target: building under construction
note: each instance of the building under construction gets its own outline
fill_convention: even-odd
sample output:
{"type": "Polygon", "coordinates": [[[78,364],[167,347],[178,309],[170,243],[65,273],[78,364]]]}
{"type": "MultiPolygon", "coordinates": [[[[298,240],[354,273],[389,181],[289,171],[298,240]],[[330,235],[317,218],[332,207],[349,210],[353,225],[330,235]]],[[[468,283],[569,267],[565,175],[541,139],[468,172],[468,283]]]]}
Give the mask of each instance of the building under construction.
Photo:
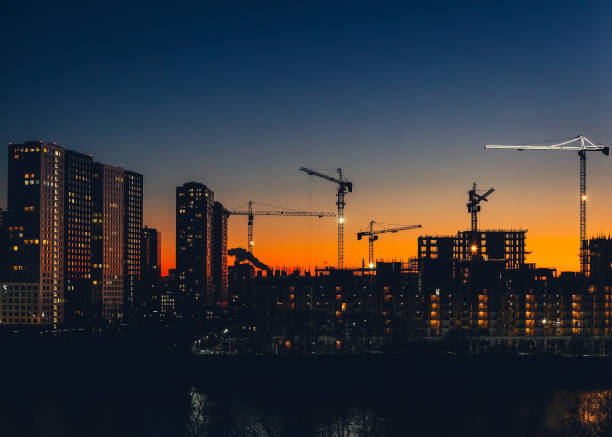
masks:
{"type": "Polygon", "coordinates": [[[508,277],[507,273],[521,270],[525,265],[525,230],[479,230],[475,231],[460,231],[454,236],[421,236],[418,240],[418,289],[420,294],[426,297],[426,305],[430,307],[426,314],[429,321],[429,335],[439,335],[451,329],[475,328],[488,330],[498,328],[490,325],[491,311],[496,316],[492,318],[497,322],[496,314],[501,312],[499,297],[503,295],[506,287],[503,278],[508,277]]]}
{"type": "Polygon", "coordinates": [[[461,264],[472,261],[494,262],[507,270],[518,270],[525,264],[525,238],[526,230],[479,230],[477,231],[459,231],[456,236],[419,236],[418,242],[419,282],[421,290],[425,283],[433,281],[438,284],[435,288],[442,288],[446,285],[450,285],[457,276],[461,264]]]}
{"type": "Polygon", "coordinates": [[[456,236],[421,236],[418,240],[418,259],[425,262],[429,260],[464,261],[470,261],[476,259],[480,259],[484,261],[504,261],[506,269],[519,269],[525,262],[525,238],[526,230],[479,230],[477,231],[459,231],[456,236]]]}
{"type": "Polygon", "coordinates": [[[600,236],[589,240],[588,244],[589,254],[589,273],[592,278],[597,279],[609,279],[612,275],[612,238],[609,236],[600,236]]]}

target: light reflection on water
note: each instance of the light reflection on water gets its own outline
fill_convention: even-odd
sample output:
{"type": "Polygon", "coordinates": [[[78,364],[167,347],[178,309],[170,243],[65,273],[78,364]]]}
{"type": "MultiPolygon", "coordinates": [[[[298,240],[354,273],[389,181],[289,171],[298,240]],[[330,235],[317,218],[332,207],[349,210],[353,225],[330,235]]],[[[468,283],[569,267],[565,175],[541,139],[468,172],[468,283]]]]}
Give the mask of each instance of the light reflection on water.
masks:
{"type": "Polygon", "coordinates": [[[315,429],[315,435],[318,437],[361,437],[379,435],[384,431],[384,422],[382,418],[370,410],[361,408],[352,408],[347,417],[338,417],[326,423],[320,423],[315,429]]]}
{"type": "Polygon", "coordinates": [[[610,417],[611,396],[612,391],[608,390],[602,390],[604,391],[588,392],[579,394],[578,406],[578,416],[581,423],[587,424],[594,429],[600,430],[609,427],[610,417]]]}
{"type": "MultiPolygon", "coordinates": [[[[191,437],[218,436],[239,436],[272,437],[305,435],[319,437],[365,437],[406,435],[410,433],[410,424],[420,419],[407,414],[399,418],[404,426],[398,427],[389,426],[392,421],[398,422],[398,416],[390,417],[383,411],[363,406],[350,406],[333,411],[324,408],[317,410],[279,410],[275,407],[234,399],[228,404],[226,399],[220,406],[208,395],[192,387],[188,392],[190,410],[186,422],[186,436],[191,437]],[[221,411],[219,407],[227,410],[228,406],[232,411],[221,411]]],[[[556,390],[543,399],[547,404],[539,422],[530,422],[521,430],[523,435],[556,436],[597,436],[612,435],[612,389],[585,391],[556,390]]],[[[461,434],[461,424],[450,423],[437,424],[435,435],[445,435],[444,428],[451,435],[461,434]]],[[[507,420],[516,420],[520,419],[515,412],[510,412],[507,420]]],[[[441,410],[439,420],[443,422],[447,419],[445,412],[441,410]]],[[[473,429],[475,435],[488,435],[473,429]]],[[[482,420],[477,414],[471,419],[482,420]]]]}
{"type": "Polygon", "coordinates": [[[208,395],[200,392],[192,386],[188,394],[190,410],[187,418],[186,437],[200,437],[218,435],[264,437],[271,437],[291,435],[292,428],[301,426],[300,435],[311,435],[317,437],[369,437],[384,435],[384,419],[369,409],[356,407],[350,408],[345,415],[331,416],[323,414],[304,429],[303,424],[296,424],[294,418],[279,415],[268,412],[255,411],[251,408],[238,407],[229,421],[225,421],[220,427],[213,414],[215,406],[208,395]]]}
{"type": "Polygon", "coordinates": [[[561,435],[584,436],[603,436],[612,434],[612,390],[607,389],[603,390],[581,391],[574,392],[568,391],[558,391],[549,411],[548,424],[550,428],[556,431],[561,435]]]}
{"type": "Polygon", "coordinates": [[[189,390],[188,396],[189,400],[189,409],[186,426],[186,434],[189,436],[204,436],[208,435],[211,420],[210,411],[211,406],[209,400],[208,395],[201,393],[192,387],[189,390]]]}

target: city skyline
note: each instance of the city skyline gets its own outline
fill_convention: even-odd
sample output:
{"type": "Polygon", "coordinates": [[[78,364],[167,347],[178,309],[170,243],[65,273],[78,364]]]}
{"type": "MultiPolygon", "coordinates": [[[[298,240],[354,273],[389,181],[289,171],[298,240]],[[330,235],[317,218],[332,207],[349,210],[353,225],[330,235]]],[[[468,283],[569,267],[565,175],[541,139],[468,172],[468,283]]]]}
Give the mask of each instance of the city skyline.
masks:
{"type": "MultiPolygon", "coordinates": [[[[602,20],[609,5],[556,3],[528,6],[524,3],[508,6],[475,4],[463,7],[408,6],[384,9],[358,5],[349,10],[341,7],[244,8],[198,7],[192,20],[174,11],[181,20],[167,24],[162,9],[127,9],[120,15],[134,20],[114,20],[113,11],[51,10],[29,15],[16,4],[6,14],[13,19],[4,28],[7,53],[16,62],[5,73],[8,85],[0,122],[6,141],[48,140],[144,175],[144,222],[162,232],[162,272],[174,266],[174,188],[190,180],[208,185],[229,210],[251,200],[297,209],[335,211],[334,187],[298,172],[299,167],[342,168],[356,188],[346,197],[345,266],[359,266],[367,256],[367,244],[354,236],[372,220],[403,224],[422,223],[422,230],[394,235],[377,241],[376,258],[388,260],[416,257],[418,235],[449,234],[468,229],[467,192],[473,182],[497,189],[479,217],[482,228],[527,228],[527,261],[561,270],[578,270],[578,172],[574,153],[556,155],[483,152],[485,143],[522,143],[554,140],[583,134],[598,143],[610,144],[609,61],[610,32],[602,20]],[[28,34],[16,39],[16,23],[38,26],[46,12],[59,30],[42,40],[28,34]],[[61,64],[61,74],[26,68],[33,61],[43,64],[53,59],[61,64]],[[66,104],[51,114],[41,103],[61,100],[66,104]],[[101,27],[85,28],[98,19],[101,27]]],[[[254,254],[268,265],[313,267],[336,264],[336,226],[330,219],[268,217],[257,219],[254,254]]],[[[608,159],[594,157],[589,160],[588,237],[611,233],[608,159]]],[[[247,247],[246,217],[230,217],[228,247],[247,247]]],[[[0,207],[6,207],[6,175],[0,181],[0,207]]]]}
{"type": "MultiPolygon", "coordinates": [[[[310,241],[300,241],[309,252],[301,255],[313,259],[313,252],[323,248],[328,259],[323,260],[320,264],[294,262],[266,263],[275,268],[287,269],[300,268],[306,271],[319,267],[336,267],[336,219],[309,217],[295,217],[289,220],[272,216],[258,218],[255,233],[255,241],[264,243],[255,245],[257,257],[265,261],[267,256],[274,257],[275,253],[282,251],[284,260],[292,260],[292,241],[285,241],[285,232],[293,233],[300,239],[300,233],[309,233],[310,241]],[[276,243],[269,245],[265,243],[267,239],[276,243]]],[[[491,202],[484,204],[479,216],[479,229],[521,229],[527,231],[527,262],[536,264],[540,267],[556,268],[560,272],[564,270],[578,271],[577,235],[570,235],[566,238],[555,234],[553,229],[550,236],[538,236],[531,238],[528,226],[505,226],[503,221],[493,224],[486,218],[489,211],[494,210],[497,218],[503,220],[504,212],[493,207],[499,194],[497,191],[491,202]],[[571,268],[564,268],[549,262],[551,256],[537,256],[532,247],[534,238],[539,244],[545,244],[546,253],[551,254],[560,247],[555,245],[550,247],[551,243],[558,242],[566,252],[574,251],[568,257],[567,264],[571,268]],[[576,247],[569,247],[574,243],[576,247]]],[[[401,261],[406,262],[417,257],[417,241],[419,237],[429,235],[454,235],[458,231],[469,230],[469,216],[464,205],[468,197],[468,189],[454,195],[462,210],[458,212],[455,204],[449,207],[454,213],[438,220],[439,227],[414,230],[408,233],[401,233],[381,238],[376,244],[376,259],[383,261],[401,261]],[[459,221],[463,220],[467,223],[449,224],[449,217],[458,217],[459,221]],[[394,254],[408,254],[403,256],[394,254]]],[[[357,240],[354,232],[345,232],[345,257],[349,259],[348,268],[360,268],[364,261],[367,268],[367,242],[357,240]]],[[[228,247],[247,247],[246,217],[234,217],[229,220],[228,247]]],[[[170,269],[176,268],[173,262],[176,247],[173,241],[166,240],[162,246],[162,274],[166,275],[170,269]]],[[[603,229],[598,232],[588,232],[588,239],[610,234],[603,229]]],[[[309,183],[310,197],[314,199],[314,183],[309,183]]],[[[568,202],[569,209],[577,210],[575,202],[568,202]]],[[[589,220],[596,223],[600,222],[591,212],[589,220]]],[[[147,175],[144,175],[144,190],[145,198],[147,192],[146,185],[147,175]]],[[[348,229],[355,228],[350,222],[351,218],[347,216],[348,229]]],[[[357,230],[362,231],[368,226],[359,226],[357,230]]],[[[71,153],[79,153],[78,149],[74,151],[67,149],[71,153]]],[[[318,198],[331,196],[317,194],[318,198]]],[[[149,224],[154,227],[159,225],[154,222],[149,224]]],[[[350,201],[352,193],[346,196],[350,201]]],[[[167,231],[174,237],[176,233],[167,231]]],[[[334,195],[333,185],[332,189],[330,195],[334,195]]],[[[328,184],[320,184],[325,188],[328,184]]],[[[326,210],[333,211],[333,207],[326,210]]]]}
{"type": "Polygon", "coordinates": [[[0,335],[4,379],[0,418],[3,436],[216,436],[317,437],[434,435],[539,436],[612,435],[612,179],[610,151],[612,144],[612,3],[605,0],[336,2],[237,1],[233,2],[10,2],[0,7],[0,49],[6,64],[0,73],[0,140],[6,147],[0,155],[0,335]]]}

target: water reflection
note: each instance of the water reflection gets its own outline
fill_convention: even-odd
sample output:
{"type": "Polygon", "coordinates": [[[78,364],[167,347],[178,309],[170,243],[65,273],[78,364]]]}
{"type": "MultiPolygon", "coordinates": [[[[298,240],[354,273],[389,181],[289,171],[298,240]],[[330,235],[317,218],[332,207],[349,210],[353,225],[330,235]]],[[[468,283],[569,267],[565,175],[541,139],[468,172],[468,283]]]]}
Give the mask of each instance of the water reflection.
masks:
{"type": "Polygon", "coordinates": [[[612,390],[606,389],[606,390],[571,392],[559,392],[560,400],[556,402],[556,406],[552,409],[552,413],[556,415],[556,429],[560,435],[569,436],[603,436],[612,435],[612,390]]]}
{"type": "Polygon", "coordinates": [[[526,399],[516,404],[514,411],[506,409],[502,418],[495,418],[488,412],[483,415],[475,414],[470,405],[456,405],[457,410],[455,415],[447,408],[440,409],[440,415],[426,416],[406,409],[403,400],[392,408],[374,403],[367,405],[361,399],[327,402],[323,399],[317,402],[296,404],[295,399],[275,398],[270,402],[270,393],[261,393],[257,396],[223,393],[207,394],[193,387],[187,389],[188,411],[186,418],[186,437],[225,436],[279,437],[284,436],[351,437],[403,436],[416,432],[417,436],[427,429],[429,435],[445,435],[461,433],[469,430],[472,435],[488,435],[495,429],[497,435],[522,435],[587,437],[612,435],[612,390],[573,391],[567,390],[552,391],[530,403],[526,399]],[[538,404],[542,405],[543,414],[533,413],[538,404]],[[508,428],[504,430],[498,427],[505,422],[508,428]],[[458,419],[459,415],[467,418],[467,422],[458,419]]]}
{"type": "Polygon", "coordinates": [[[342,417],[338,417],[330,421],[321,421],[316,428],[314,435],[318,437],[365,437],[382,435],[384,431],[384,422],[383,418],[376,414],[371,410],[360,408],[352,408],[348,416],[342,417]]]}
{"type": "Polygon", "coordinates": [[[189,403],[189,409],[186,426],[186,434],[190,437],[197,437],[209,435],[209,430],[211,419],[210,415],[211,406],[207,395],[199,392],[194,387],[190,387],[188,395],[189,403]]]}
{"type": "Polygon", "coordinates": [[[351,407],[341,412],[324,409],[306,411],[302,409],[296,410],[285,410],[277,405],[273,408],[269,405],[249,402],[239,396],[229,399],[219,396],[217,402],[210,401],[212,397],[192,387],[188,390],[189,410],[187,415],[186,436],[191,437],[218,436],[241,436],[264,437],[295,436],[336,437],[370,437],[388,435],[385,431],[385,420],[371,409],[361,407],[351,407]]]}

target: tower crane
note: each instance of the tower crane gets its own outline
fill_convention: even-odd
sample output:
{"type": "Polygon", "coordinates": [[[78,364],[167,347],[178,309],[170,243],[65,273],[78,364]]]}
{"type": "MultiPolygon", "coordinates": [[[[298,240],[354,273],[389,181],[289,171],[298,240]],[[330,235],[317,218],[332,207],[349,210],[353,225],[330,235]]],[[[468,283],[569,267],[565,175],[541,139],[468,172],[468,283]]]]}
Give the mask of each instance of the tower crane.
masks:
{"type": "Polygon", "coordinates": [[[303,211],[284,208],[259,203],[252,201],[248,201],[248,210],[231,210],[227,211],[227,215],[242,215],[248,217],[248,252],[252,253],[254,244],[253,235],[253,220],[255,215],[262,216],[309,216],[322,218],[325,217],[333,217],[336,215],[331,212],[309,211],[303,211]],[[268,207],[277,208],[279,210],[253,210],[253,205],[256,204],[268,207]]]}
{"type": "Polygon", "coordinates": [[[344,225],[344,212],[345,202],[344,198],[346,193],[351,193],[353,184],[344,178],[341,167],[336,169],[338,177],[330,176],[315,170],[302,167],[298,169],[312,176],[316,176],[337,184],[338,185],[336,206],[337,204],[338,230],[338,269],[343,269],[343,247],[344,225]]]}
{"type": "Polygon", "coordinates": [[[357,233],[357,239],[360,240],[365,236],[368,236],[369,247],[368,258],[368,265],[371,270],[375,267],[374,252],[374,243],[378,238],[378,234],[391,233],[396,233],[401,231],[419,228],[423,228],[420,224],[416,225],[394,225],[398,227],[392,228],[385,228],[377,230],[374,230],[374,224],[381,224],[388,225],[388,224],[372,221],[370,221],[369,226],[369,231],[366,231],[357,233]]]}
{"type": "Polygon", "coordinates": [[[471,228],[472,232],[477,232],[477,213],[481,211],[480,202],[483,201],[488,201],[487,197],[495,191],[493,187],[483,194],[478,194],[476,183],[474,182],[472,189],[468,191],[469,200],[466,206],[467,206],[468,211],[471,215],[471,228]]]}
{"type": "Polygon", "coordinates": [[[588,274],[588,251],[586,237],[586,202],[587,198],[586,187],[586,152],[597,151],[602,152],[604,156],[609,156],[609,146],[597,145],[592,142],[584,136],[580,135],[556,144],[538,145],[486,145],[484,149],[509,149],[522,151],[527,150],[569,151],[577,151],[579,158],[579,217],[580,223],[579,227],[580,239],[580,261],[581,273],[588,274]]]}

